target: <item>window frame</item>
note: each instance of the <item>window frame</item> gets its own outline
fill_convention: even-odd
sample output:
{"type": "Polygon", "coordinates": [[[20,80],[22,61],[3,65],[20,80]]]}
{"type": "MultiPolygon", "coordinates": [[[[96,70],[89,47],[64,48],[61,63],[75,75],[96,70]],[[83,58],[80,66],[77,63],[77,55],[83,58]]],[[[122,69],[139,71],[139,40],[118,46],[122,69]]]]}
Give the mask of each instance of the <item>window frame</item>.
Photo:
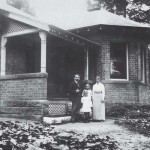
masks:
{"type": "Polygon", "coordinates": [[[145,84],[146,82],[146,49],[145,48],[141,46],[140,49],[140,74],[141,78],[140,76],[140,82],[145,84]],[[142,62],[142,66],[141,64],[142,62]]]}
{"type": "MultiPolygon", "coordinates": [[[[124,43],[126,48],[125,51],[126,49],[126,79],[115,79],[110,77],[110,80],[113,81],[129,81],[129,62],[128,49],[128,43],[122,42],[120,42],[120,43],[124,43]]],[[[111,44],[116,43],[120,44],[119,43],[119,42],[113,42],[111,44]]],[[[110,73],[111,71],[111,65],[110,67],[110,73]]],[[[111,52],[111,47],[110,49],[110,54],[111,52]]],[[[111,61],[111,56],[110,59],[111,61]]],[[[110,75],[111,77],[111,72],[110,75]]]]}

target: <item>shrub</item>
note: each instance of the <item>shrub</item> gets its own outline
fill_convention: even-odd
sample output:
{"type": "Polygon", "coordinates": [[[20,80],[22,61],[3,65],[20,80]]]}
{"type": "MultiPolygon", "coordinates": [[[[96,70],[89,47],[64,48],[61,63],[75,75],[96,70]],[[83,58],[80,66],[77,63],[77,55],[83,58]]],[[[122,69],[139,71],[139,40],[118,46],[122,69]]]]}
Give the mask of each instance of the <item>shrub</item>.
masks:
{"type": "MultiPolygon", "coordinates": [[[[121,117],[124,119],[117,120],[113,123],[127,127],[129,130],[140,133],[141,134],[143,134],[147,136],[150,136],[150,105],[133,106],[132,105],[130,106],[124,106],[124,112],[125,112],[123,116],[121,117]]],[[[121,109],[115,108],[110,110],[112,111],[107,115],[112,115],[114,111],[116,113],[118,114],[114,117],[117,117],[120,113],[119,111],[117,112],[116,110],[122,110],[122,106],[121,108],[120,106],[121,109]]]]}
{"type": "Polygon", "coordinates": [[[125,115],[126,109],[124,106],[119,107],[121,106],[116,106],[111,108],[107,111],[106,110],[106,115],[110,117],[123,117],[125,115]]]}
{"type": "Polygon", "coordinates": [[[134,105],[127,105],[125,106],[115,106],[109,109],[106,113],[106,115],[110,117],[115,117],[117,118],[120,117],[118,118],[122,117],[135,119],[140,118],[145,118],[150,117],[150,105],[140,105],[142,106],[134,105]]]}
{"type": "Polygon", "coordinates": [[[144,134],[146,136],[150,136],[150,120],[138,118],[139,119],[126,119],[126,118],[122,120],[117,120],[113,123],[127,127],[129,130],[142,134],[144,134]]]}

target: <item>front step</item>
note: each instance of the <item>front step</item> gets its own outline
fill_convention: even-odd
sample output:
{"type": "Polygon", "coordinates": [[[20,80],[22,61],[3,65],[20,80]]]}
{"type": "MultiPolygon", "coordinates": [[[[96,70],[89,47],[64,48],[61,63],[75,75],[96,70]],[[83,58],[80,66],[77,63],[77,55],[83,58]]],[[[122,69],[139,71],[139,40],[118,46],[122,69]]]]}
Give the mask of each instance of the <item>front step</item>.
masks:
{"type": "Polygon", "coordinates": [[[43,117],[43,122],[47,124],[59,124],[66,123],[70,122],[71,118],[71,116],[65,116],[63,117],[43,117]]]}

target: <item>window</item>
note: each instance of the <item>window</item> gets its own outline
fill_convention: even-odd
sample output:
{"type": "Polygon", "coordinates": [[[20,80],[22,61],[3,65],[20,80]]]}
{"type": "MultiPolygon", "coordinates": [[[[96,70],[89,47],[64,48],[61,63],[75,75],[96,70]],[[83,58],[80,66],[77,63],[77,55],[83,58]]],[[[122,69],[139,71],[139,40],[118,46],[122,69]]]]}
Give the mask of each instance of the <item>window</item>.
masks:
{"type": "Polygon", "coordinates": [[[110,79],[117,79],[124,80],[128,80],[128,69],[127,71],[128,64],[127,55],[128,57],[127,52],[128,54],[127,49],[127,44],[125,43],[111,43],[110,50],[110,60],[111,65],[110,70],[111,68],[110,75],[110,79]]]}
{"type": "Polygon", "coordinates": [[[146,58],[145,53],[145,48],[141,46],[140,53],[140,63],[141,73],[140,77],[141,75],[141,80],[140,78],[141,82],[145,83],[146,81],[146,67],[145,63],[146,65],[145,59],[146,61],[145,56],[146,58]]]}

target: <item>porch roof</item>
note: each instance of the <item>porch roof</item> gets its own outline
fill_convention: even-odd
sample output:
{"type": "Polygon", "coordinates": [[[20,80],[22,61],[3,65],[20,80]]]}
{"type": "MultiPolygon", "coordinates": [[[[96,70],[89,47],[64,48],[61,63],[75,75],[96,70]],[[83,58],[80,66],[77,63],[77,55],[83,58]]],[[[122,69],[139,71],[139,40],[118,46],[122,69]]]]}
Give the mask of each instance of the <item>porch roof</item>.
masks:
{"type": "Polygon", "coordinates": [[[99,10],[90,12],[86,10],[84,10],[81,12],[77,12],[71,13],[73,12],[59,14],[60,13],[55,12],[55,16],[54,14],[49,17],[51,18],[48,24],[41,21],[36,18],[29,15],[17,9],[5,4],[1,4],[3,5],[0,5],[0,14],[4,16],[21,22],[32,26],[41,30],[43,30],[47,32],[52,35],[59,37],[74,43],[85,47],[96,46],[96,45],[100,46],[99,44],[85,38],[79,35],[73,33],[72,30],[78,29],[86,27],[90,27],[100,25],[108,26],[125,27],[137,28],[149,30],[150,29],[148,25],[144,25],[128,19],[117,15],[106,11],[104,10],[99,10]]]}
{"type": "Polygon", "coordinates": [[[0,15],[4,16],[11,19],[18,21],[22,23],[24,23],[33,27],[47,32],[52,35],[62,38],[76,44],[87,48],[90,47],[100,46],[99,44],[89,40],[80,36],[63,29],[56,26],[54,25],[56,24],[51,24],[45,23],[32,16],[25,13],[15,8],[4,3],[3,2],[1,6],[0,4],[0,15]]]}

